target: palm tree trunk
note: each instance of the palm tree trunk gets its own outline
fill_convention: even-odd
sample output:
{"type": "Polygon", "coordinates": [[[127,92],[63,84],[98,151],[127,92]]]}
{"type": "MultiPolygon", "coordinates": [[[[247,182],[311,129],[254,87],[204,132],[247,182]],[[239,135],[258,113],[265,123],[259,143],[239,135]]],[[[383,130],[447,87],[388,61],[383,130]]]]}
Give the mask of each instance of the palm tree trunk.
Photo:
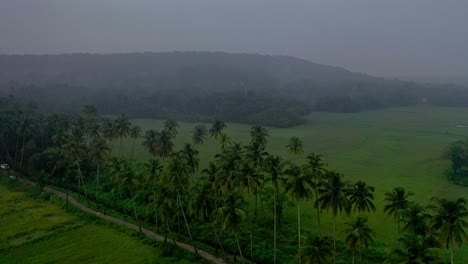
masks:
{"type": "Polygon", "coordinates": [[[359,242],[358,247],[359,259],[359,263],[362,264],[362,260],[361,247],[360,243],[359,242]]]}
{"type": "Polygon", "coordinates": [[[277,232],[276,219],[277,215],[276,214],[276,191],[274,191],[274,264],[276,264],[276,230],[277,232]]]}
{"type": "Polygon", "coordinates": [[[336,215],[334,212],[333,217],[333,229],[334,245],[334,250],[333,259],[333,263],[336,264],[336,215]]]}
{"type": "Polygon", "coordinates": [[[16,138],[15,154],[15,169],[17,169],[17,162],[18,150],[19,140],[19,136],[17,132],[15,133],[17,133],[16,138]]]}
{"type": "Polygon", "coordinates": [[[121,155],[123,144],[123,136],[121,136],[120,139],[120,146],[119,153],[119,157],[120,159],[121,155]]]}
{"type": "MultiPolygon", "coordinates": [[[[253,226],[252,221],[251,204],[251,199],[250,199],[248,204],[249,208],[248,207],[249,212],[250,236],[250,259],[253,263],[253,226]]],[[[249,189],[248,193],[249,199],[250,197],[251,198],[250,191],[250,189],[249,189]]]]}
{"type": "Polygon", "coordinates": [[[22,166],[24,153],[25,137],[25,135],[23,135],[22,145],[21,154],[20,162],[20,166],[19,170],[21,174],[22,168],[22,166]]]}
{"type": "Polygon", "coordinates": [[[239,252],[241,257],[241,261],[244,262],[244,261],[243,257],[242,252],[239,241],[237,234],[236,232],[236,240],[239,252]]]}
{"type": "Polygon", "coordinates": [[[179,205],[181,209],[182,213],[186,226],[188,233],[194,248],[196,254],[198,254],[198,251],[196,246],[193,240],[187,220],[185,214],[182,204],[179,191],[177,191],[177,197],[179,201],[179,205]]]}
{"type": "MultiPolygon", "coordinates": [[[[320,210],[319,206],[320,207],[318,203],[316,205],[316,214],[318,227],[318,231],[320,238],[321,236],[321,231],[320,214],[320,210]]],[[[319,195],[318,197],[318,192],[317,188],[314,188],[315,194],[315,198],[317,202],[319,195]]]]}
{"type": "Polygon", "coordinates": [[[81,179],[83,190],[86,198],[88,198],[87,195],[86,189],[84,181],[84,178],[81,172],[80,165],[78,161],[77,167],[78,165],[79,179],[81,179]]]}
{"type": "Polygon", "coordinates": [[[139,232],[142,232],[141,224],[138,217],[137,213],[134,199],[132,191],[130,191],[130,195],[131,195],[132,202],[135,218],[137,221],[139,228],[139,232]]]}
{"type": "Polygon", "coordinates": [[[132,163],[133,159],[134,152],[134,148],[136,140],[137,139],[134,139],[132,147],[131,158],[130,159],[130,163],[132,163]]]}
{"type": "Polygon", "coordinates": [[[453,247],[451,245],[450,247],[451,260],[451,264],[454,264],[453,247]]]}
{"type": "Polygon", "coordinates": [[[216,228],[214,224],[212,224],[212,227],[216,238],[218,243],[220,246],[223,253],[224,256],[226,254],[223,246],[217,233],[216,228]]]}
{"type": "Polygon", "coordinates": [[[98,210],[98,194],[99,178],[99,162],[97,165],[96,183],[96,202],[95,200],[96,206],[96,210],[98,210]]]}
{"type": "Polygon", "coordinates": [[[352,264],[356,263],[355,262],[355,253],[353,250],[352,255],[352,264]]]}
{"type": "Polygon", "coordinates": [[[401,214],[397,213],[397,248],[400,249],[399,232],[400,234],[400,215],[401,214]]]}
{"type": "Polygon", "coordinates": [[[298,256],[299,264],[301,264],[301,259],[302,261],[301,254],[301,230],[300,213],[300,202],[298,199],[297,204],[298,208],[297,212],[298,222],[298,256]]]}
{"type": "MultiPolygon", "coordinates": [[[[167,218],[166,220],[166,226],[170,236],[171,236],[172,242],[173,240],[174,245],[178,245],[177,244],[172,233],[170,229],[170,227],[167,221],[167,218]]],[[[166,237],[166,242],[167,240],[167,235],[166,237]]]]}

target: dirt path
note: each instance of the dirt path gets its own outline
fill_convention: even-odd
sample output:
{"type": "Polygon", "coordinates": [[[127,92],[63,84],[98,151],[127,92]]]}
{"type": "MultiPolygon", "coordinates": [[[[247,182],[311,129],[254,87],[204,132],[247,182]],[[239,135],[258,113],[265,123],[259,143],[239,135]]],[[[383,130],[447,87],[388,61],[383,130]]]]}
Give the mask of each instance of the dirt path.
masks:
{"type": "MultiPolygon", "coordinates": [[[[136,225],[111,216],[105,215],[99,212],[95,211],[83,204],[78,201],[73,197],[69,194],[69,202],[77,207],[81,210],[85,212],[89,213],[108,221],[116,224],[125,226],[136,231],[139,231],[139,227],[136,225]]],[[[227,264],[228,262],[209,253],[199,249],[197,249],[199,255],[205,259],[213,263],[218,264],[227,264]]],[[[143,228],[141,228],[142,233],[151,238],[160,241],[164,241],[164,237],[153,232],[153,231],[143,228]]],[[[66,194],[62,192],[52,188],[48,187],[44,187],[44,191],[51,193],[61,198],[66,199],[66,194]]],[[[195,253],[195,249],[190,245],[177,241],[174,242],[178,245],[177,246],[188,251],[195,253]]],[[[32,185],[37,185],[33,182],[23,178],[19,178],[19,180],[25,183],[32,185]]]]}

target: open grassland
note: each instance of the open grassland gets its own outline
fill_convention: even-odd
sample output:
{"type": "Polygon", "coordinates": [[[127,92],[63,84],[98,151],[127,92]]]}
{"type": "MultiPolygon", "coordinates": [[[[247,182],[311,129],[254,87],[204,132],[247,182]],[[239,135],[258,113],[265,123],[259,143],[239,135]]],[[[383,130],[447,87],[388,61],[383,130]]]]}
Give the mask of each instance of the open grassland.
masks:
{"type": "MultiPolygon", "coordinates": [[[[437,196],[449,198],[468,197],[468,188],[452,184],[444,177],[444,171],[449,167],[449,162],[441,159],[441,152],[448,143],[468,136],[468,128],[457,128],[456,124],[468,124],[468,109],[423,107],[413,107],[409,108],[398,108],[367,112],[348,114],[314,113],[307,124],[289,129],[269,128],[268,151],[299,163],[303,161],[304,156],[293,156],[286,153],[285,147],[290,137],[297,136],[303,140],[305,153],[315,152],[323,155],[330,168],[343,173],[349,181],[363,180],[376,187],[375,203],[378,211],[369,216],[369,224],[377,232],[376,245],[385,248],[396,245],[396,223],[383,213],[384,193],[391,191],[392,187],[400,186],[416,194],[410,198],[422,204],[428,204],[431,197],[437,196]]],[[[246,144],[250,141],[249,134],[250,126],[229,123],[226,131],[235,141],[246,144]]],[[[204,168],[218,151],[217,143],[210,138],[206,143],[198,147],[200,151],[200,165],[204,168]]],[[[175,147],[179,150],[184,142],[191,142],[191,132],[196,123],[180,123],[175,147]]],[[[314,233],[316,226],[314,210],[311,201],[304,205],[303,228],[314,233]]],[[[136,119],[131,121],[145,129],[162,129],[163,120],[136,119]]],[[[134,157],[138,160],[143,161],[151,157],[141,146],[141,140],[136,141],[134,157]]],[[[466,243],[463,248],[455,251],[455,259],[460,263],[468,263],[468,246],[466,243]]],[[[295,208],[288,208],[285,213],[286,220],[292,224],[296,222],[295,208]]],[[[331,232],[331,215],[325,214],[322,227],[325,232],[331,232]]],[[[130,156],[133,141],[129,139],[123,142],[123,155],[130,156]]],[[[350,218],[342,215],[337,228],[341,231],[343,224],[350,218]]],[[[113,151],[114,155],[118,155],[120,147],[117,140],[113,151]]]]}
{"type": "Polygon", "coordinates": [[[179,259],[160,256],[160,249],[146,244],[142,240],[108,226],[91,221],[89,217],[83,217],[75,213],[67,213],[56,203],[35,198],[27,197],[31,194],[20,191],[13,191],[5,186],[4,178],[0,187],[0,263],[175,263],[184,264],[193,262],[179,259]]]}

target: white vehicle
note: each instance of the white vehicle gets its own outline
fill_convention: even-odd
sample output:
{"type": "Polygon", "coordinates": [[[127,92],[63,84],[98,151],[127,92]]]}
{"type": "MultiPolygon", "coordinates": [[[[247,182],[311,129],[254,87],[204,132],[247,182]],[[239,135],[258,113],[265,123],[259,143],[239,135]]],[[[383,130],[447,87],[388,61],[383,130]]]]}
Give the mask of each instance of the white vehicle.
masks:
{"type": "Polygon", "coordinates": [[[6,170],[10,168],[11,167],[7,164],[5,163],[0,165],[1,169],[2,169],[6,170]]]}

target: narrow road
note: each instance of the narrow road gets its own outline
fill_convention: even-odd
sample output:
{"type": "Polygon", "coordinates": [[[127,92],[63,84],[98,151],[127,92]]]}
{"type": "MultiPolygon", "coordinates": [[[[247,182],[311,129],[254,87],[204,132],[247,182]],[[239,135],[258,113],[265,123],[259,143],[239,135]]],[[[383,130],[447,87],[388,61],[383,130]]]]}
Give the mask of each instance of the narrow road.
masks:
{"type": "MultiPolygon", "coordinates": [[[[111,216],[105,215],[99,212],[95,211],[83,204],[78,201],[73,197],[69,194],[69,202],[77,207],[81,210],[88,213],[96,216],[103,219],[116,224],[125,226],[136,231],[139,231],[139,227],[136,225],[111,216]]],[[[205,259],[213,263],[218,264],[227,264],[228,262],[209,253],[199,249],[197,249],[199,255],[205,259]]],[[[164,241],[164,237],[153,232],[153,231],[143,228],[141,228],[142,233],[151,238],[160,241],[164,241]]],[[[61,198],[66,199],[66,194],[50,187],[44,187],[44,191],[51,193],[61,198]]],[[[175,241],[177,246],[190,252],[195,253],[195,250],[193,246],[177,241],[175,241]]],[[[17,178],[22,182],[32,185],[36,185],[36,183],[23,178],[17,178]]]]}

